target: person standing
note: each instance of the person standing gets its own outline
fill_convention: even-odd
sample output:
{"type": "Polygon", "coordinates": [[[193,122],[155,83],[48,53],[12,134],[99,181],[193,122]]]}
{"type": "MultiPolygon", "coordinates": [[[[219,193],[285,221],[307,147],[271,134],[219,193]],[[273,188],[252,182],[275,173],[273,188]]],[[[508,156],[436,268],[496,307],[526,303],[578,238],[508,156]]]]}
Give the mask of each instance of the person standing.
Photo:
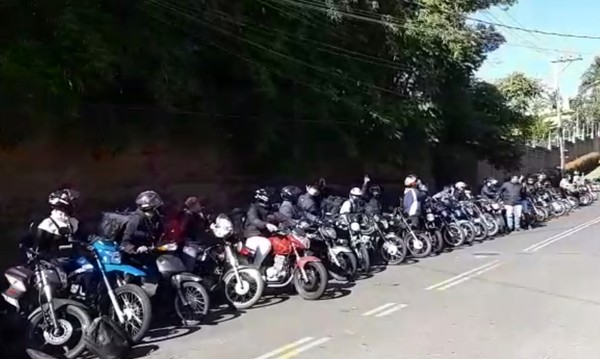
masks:
{"type": "Polygon", "coordinates": [[[499,197],[503,200],[506,213],[507,227],[508,225],[509,230],[521,231],[521,225],[520,221],[522,213],[522,198],[523,192],[519,177],[515,175],[511,177],[509,181],[505,182],[501,187],[499,191],[499,197]]]}

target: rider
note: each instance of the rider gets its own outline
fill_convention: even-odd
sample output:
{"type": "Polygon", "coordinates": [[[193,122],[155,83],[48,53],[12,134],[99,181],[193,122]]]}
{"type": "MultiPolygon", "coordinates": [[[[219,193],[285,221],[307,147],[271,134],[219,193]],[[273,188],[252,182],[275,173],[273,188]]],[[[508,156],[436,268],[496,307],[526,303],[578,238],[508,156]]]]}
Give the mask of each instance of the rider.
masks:
{"type": "Polygon", "coordinates": [[[255,191],[254,200],[250,205],[246,217],[246,223],[244,233],[246,240],[246,247],[254,251],[255,255],[253,265],[259,268],[266,257],[269,253],[272,247],[271,243],[267,237],[269,234],[278,230],[278,226],[270,222],[275,221],[275,216],[271,215],[272,194],[267,188],[260,188],[255,191]]]}
{"type": "Polygon", "coordinates": [[[378,185],[370,186],[368,190],[370,194],[370,198],[365,204],[365,213],[373,215],[378,215],[382,213],[382,206],[380,202],[381,189],[378,185]]]}
{"type": "Polygon", "coordinates": [[[490,177],[491,178],[486,178],[480,192],[481,196],[487,199],[492,200],[496,199],[498,195],[498,190],[497,185],[498,181],[494,178],[490,177]]]}
{"type": "Polygon", "coordinates": [[[320,194],[319,186],[315,185],[307,185],[305,193],[299,196],[298,201],[298,206],[301,211],[306,214],[315,216],[319,216],[320,212],[319,207],[317,200],[320,194]]]}
{"type": "Polygon", "coordinates": [[[122,250],[128,254],[138,254],[147,253],[150,247],[157,244],[162,238],[164,231],[159,210],[164,204],[162,199],[155,191],[149,190],[140,193],[137,197],[135,201],[137,208],[128,221],[124,230],[121,245],[122,250]]]}
{"type": "Polygon", "coordinates": [[[179,214],[178,219],[181,230],[181,235],[179,236],[183,239],[192,239],[196,241],[207,242],[212,242],[214,236],[209,234],[210,226],[210,222],[203,211],[204,209],[198,197],[194,196],[190,196],[185,201],[182,209],[179,214]]]}
{"type": "Polygon", "coordinates": [[[364,211],[364,206],[362,202],[362,198],[364,193],[359,187],[355,187],[350,190],[349,195],[349,199],[344,202],[341,207],[339,213],[341,214],[356,213],[360,213],[364,211]]]}
{"type": "Polygon", "coordinates": [[[459,181],[455,183],[453,193],[452,193],[455,199],[460,201],[468,199],[466,192],[467,187],[468,187],[466,183],[462,181],[459,181]]]}
{"type": "Polygon", "coordinates": [[[280,195],[282,199],[282,202],[279,208],[279,214],[283,216],[287,223],[288,224],[292,225],[303,219],[305,219],[311,222],[314,222],[318,220],[318,216],[309,212],[304,212],[298,205],[298,201],[300,196],[302,192],[299,187],[290,185],[282,188],[280,195]]]}
{"type": "Polygon", "coordinates": [[[51,193],[48,198],[51,210],[50,215],[39,223],[35,235],[33,244],[37,251],[50,258],[65,257],[66,252],[59,247],[69,245],[69,240],[77,237],[81,237],[79,222],[74,216],[76,205],[76,201],[79,196],[78,192],[70,189],[61,189],[51,193]]]}
{"type": "Polygon", "coordinates": [[[559,184],[560,189],[561,189],[565,192],[563,193],[568,193],[573,189],[572,180],[571,174],[567,173],[561,180],[559,184]]]}
{"type": "Polygon", "coordinates": [[[414,223],[418,223],[418,219],[421,211],[421,192],[419,189],[419,183],[418,179],[416,175],[410,175],[405,178],[404,183],[405,187],[403,201],[403,208],[409,219],[414,223]]]}

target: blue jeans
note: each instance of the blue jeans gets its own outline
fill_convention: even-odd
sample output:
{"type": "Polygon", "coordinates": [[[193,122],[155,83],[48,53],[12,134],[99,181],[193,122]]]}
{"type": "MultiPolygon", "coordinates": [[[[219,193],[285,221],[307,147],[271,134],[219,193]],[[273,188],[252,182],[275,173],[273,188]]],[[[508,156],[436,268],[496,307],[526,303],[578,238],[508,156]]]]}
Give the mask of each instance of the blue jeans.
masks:
{"type": "Polygon", "coordinates": [[[521,204],[519,204],[512,206],[508,205],[504,205],[506,213],[507,225],[509,229],[520,229],[520,221],[522,213],[523,208],[521,204]],[[513,225],[513,215],[514,217],[514,228],[513,225]]]}

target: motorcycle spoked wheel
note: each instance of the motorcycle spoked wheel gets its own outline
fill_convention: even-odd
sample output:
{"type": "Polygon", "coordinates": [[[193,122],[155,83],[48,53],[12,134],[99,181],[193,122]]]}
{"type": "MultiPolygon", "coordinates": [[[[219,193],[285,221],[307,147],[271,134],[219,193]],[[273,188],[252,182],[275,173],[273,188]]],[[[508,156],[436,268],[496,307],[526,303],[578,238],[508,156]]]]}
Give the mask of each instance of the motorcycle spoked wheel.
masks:
{"type": "Polygon", "coordinates": [[[484,215],[485,219],[485,224],[487,225],[488,231],[488,237],[494,237],[499,233],[500,229],[499,225],[495,217],[489,213],[485,213],[484,215]]]}
{"type": "Polygon", "coordinates": [[[474,226],[471,222],[465,221],[464,221],[460,223],[460,225],[465,234],[465,243],[470,244],[472,244],[475,239],[476,234],[476,230],[474,226]]]}
{"type": "Polygon", "coordinates": [[[305,264],[304,269],[308,280],[305,280],[299,267],[295,269],[293,274],[293,284],[296,291],[303,299],[310,300],[317,300],[322,296],[327,288],[328,280],[328,273],[323,263],[319,261],[312,261],[305,264]]]}
{"type": "Polygon", "coordinates": [[[407,253],[407,248],[404,241],[398,236],[394,235],[393,237],[387,237],[383,239],[379,248],[380,255],[384,262],[385,262],[389,265],[396,265],[400,264],[405,261],[407,253]]]}
{"type": "Polygon", "coordinates": [[[442,235],[446,244],[452,247],[458,247],[464,244],[465,240],[465,233],[461,227],[454,223],[450,223],[445,226],[442,230],[442,235]]]}
{"type": "Polygon", "coordinates": [[[178,316],[182,321],[183,325],[188,326],[194,326],[199,325],[208,313],[210,306],[209,294],[205,288],[201,283],[189,281],[181,283],[181,289],[185,298],[188,303],[185,306],[179,295],[175,295],[175,299],[174,303],[176,312],[178,316]]]}
{"type": "Polygon", "coordinates": [[[60,328],[58,334],[47,331],[39,326],[45,326],[44,321],[44,313],[41,311],[29,319],[29,327],[27,333],[27,337],[28,349],[32,349],[27,353],[34,359],[47,359],[48,356],[63,359],[70,359],[79,358],[86,348],[84,337],[84,331],[91,323],[91,319],[88,313],[81,307],[74,305],[66,305],[56,309],[56,315],[60,328]]]}
{"type": "Polygon", "coordinates": [[[264,281],[259,271],[254,268],[242,268],[237,270],[241,280],[239,282],[233,269],[230,269],[223,277],[223,282],[225,297],[231,303],[238,309],[242,310],[251,308],[253,306],[259,301],[263,294],[265,286],[264,281]]]}
{"type": "Polygon", "coordinates": [[[424,258],[430,255],[432,248],[432,244],[430,239],[428,235],[424,233],[417,231],[406,231],[403,237],[404,242],[405,242],[409,252],[414,258],[424,258]]]}
{"type": "Polygon", "coordinates": [[[535,217],[537,222],[540,223],[544,222],[548,220],[549,215],[545,208],[536,206],[534,206],[533,211],[534,209],[535,217]]]}
{"type": "Polygon", "coordinates": [[[489,231],[487,226],[483,221],[481,218],[480,220],[475,222],[471,222],[473,225],[475,229],[475,234],[474,239],[478,241],[482,241],[488,238],[488,235],[489,231]]]}
{"type": "Polygon", "coordinates": [[[440,230],[435,230],[431,232],[429,232],[429,234],[432,244],[432,253],[436,254],[440,254],[443,252],[444,246],[444,240],[442,234],[440,230]]]}
{"type": "Polygon", "coordinates": [[[140,342],[144,337],[150,327],[153,315],[151,302],[150,298],[144,289],[134,284],[127,284],[115,288],[114,292],[118,302],[125,317],[125,324],[120,322],[113,307],[108,300],[109,310],[109,316],[127,332],[134,344],[140,342]]]}

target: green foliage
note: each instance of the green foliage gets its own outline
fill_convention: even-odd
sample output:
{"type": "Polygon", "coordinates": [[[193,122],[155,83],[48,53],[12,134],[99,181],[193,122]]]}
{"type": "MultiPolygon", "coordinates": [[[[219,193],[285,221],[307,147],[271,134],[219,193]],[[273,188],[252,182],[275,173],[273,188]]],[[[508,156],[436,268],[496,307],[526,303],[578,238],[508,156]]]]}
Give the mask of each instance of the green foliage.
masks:
{"type": "MultiPolygon", "coordinates": [[[[382,0],[378,1],[316,0],[143,0],[97,0],[34,2],[21,0],[4,5],[0,10],[3,21],[0,64],[0,89],[4,118],[24,118],[17,124],[2,122],[0,133],[14,139],[17,133],[27,133],[43,124],[50,129],[78,128],[86,143],[124,145],[141,130],[124,122],[140,117],[157,117],[158,109],[189,114],[177,136],[198,136],[209,128],[213,138],[244,158],[242,162],[259,171],[268,170],[291,173],[314,165],[315,161],[340,160],[403,163],[404,156],[414,156],[415,151],[443,150],[446,145],[467,146],[496,164],[509,167],[519,158],[518,145],[524,138],[523,128],[530,122],[513,93],[533,97],[536,88],[520,77],[505,85],[510,91],[503,94],[495,86],[473,79],[474,72],[505,39],[491,27],[468,22],[465,15],[497,5],[510,6],[515,0],[382,0]],[[133,107],[144,107],[144,113],[123,111],[133,107]],[[92,117],[89,108],[98,109],[92,117]],[[104,110],[116,106],[120,111],[104,110]]],[[[156,126],[166,131],[172,124],[148,120],[147,128],[156,126]]]]}

